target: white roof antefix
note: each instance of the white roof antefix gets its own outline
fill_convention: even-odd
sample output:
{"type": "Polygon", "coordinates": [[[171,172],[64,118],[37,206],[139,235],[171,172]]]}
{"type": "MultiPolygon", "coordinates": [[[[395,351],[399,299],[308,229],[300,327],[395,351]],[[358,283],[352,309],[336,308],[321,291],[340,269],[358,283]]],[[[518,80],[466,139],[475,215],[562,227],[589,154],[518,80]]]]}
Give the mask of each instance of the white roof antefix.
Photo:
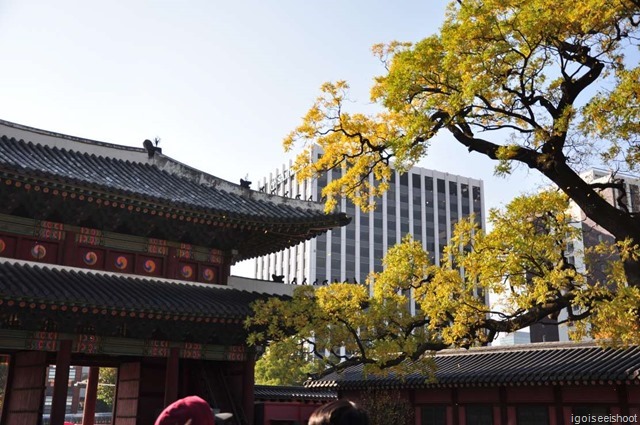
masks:
{"type": "Polygon", "coordinates": [[[15,139],[51,147],[95,155],[97,156],[153,165],[168,173],[182,177],[206,186],[215,188],[246,197],[264,200],[276,204],[286,204],[304,209],[313,209],[323,211],[323,204],[273,195],[243,188],[239,184],[235,184],[193,168],[158,152],[150,159],[146,149],[119,145],[57,133],[10,122],[0,119],[0,137],[4,136],[15,139]]]}

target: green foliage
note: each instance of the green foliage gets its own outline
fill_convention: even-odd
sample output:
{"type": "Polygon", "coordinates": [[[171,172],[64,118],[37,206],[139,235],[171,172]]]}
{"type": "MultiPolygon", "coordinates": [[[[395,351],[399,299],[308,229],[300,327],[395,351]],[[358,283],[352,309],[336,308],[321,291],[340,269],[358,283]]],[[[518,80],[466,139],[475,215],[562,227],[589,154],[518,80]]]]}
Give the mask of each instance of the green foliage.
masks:
{"type": "Polygon", "coordinates": [[[313,358],[312,354],[308,352],[304,344],[298,339],[294,337],[285,339],[278,344],[267,347],[264,354],[257,360],[255,370],[255,378],[256,384],[263,385],[302,385],[308,378],[309,374],[316,372],[317,365],[313,362],[313,358]]]}
{"type": "Polygon", "coordinates": [[[286,370],[302,372],[301,364],[304,360],[300,347],[306,347],[316,360],[312,368],[323,373],[343,369],[353,364],[364,363],[366,373],[385,373],[390,369],[399,374],[416,371],[431,376],[433,364],[430,356],[433,351],[449,347],[467,347],[489,342],[500,332],[512,332],[529,326],[548,316],[555,317],[563,310],[568,311],[568,321],[575,324],[575,335],[609,339],[621,345],[640,343],[638,324],[640,289],[625,285],[622,254],[636,258],[640,250],[636,245],[602,244],[581,254],[592,260],[579,270],[568,261],[566,249],[568,239],[579,240],[580,235],[567,212],[569,198],[558,192],[550,191],[514,199],[505,209],[491,211],[488,218],[490,234],[478,227],[473,216],[458,223],[440,265],[434,265],[420,244],[408,237],[388,251],[382,272],[370,276],[371,293],[366,285],[336,284],[315,289],[311,287],[298,288],[290,302],[274,298],[254,304],[255,316],[246,321],[251,330],[251,343],[270,344],[279,375],[286,374],[286,370]],[[490,292],[499,295],[499,302],[489,308],[482,295],[490,292]],[[411,293],[417,306],[412,313],[407,297],[411,293]],[[601,273],[601,260],[609,264],[605,274],[601,273]]]}
{"type": "Polygon", "coordinates": [[[116,368],[109,368],[101,367],[100,370],[98,382],[97,396],[97,400],[103,403],[107,406],[107,411],[111,411],[115,401],[115,394],[118,369],[116,368]]]}

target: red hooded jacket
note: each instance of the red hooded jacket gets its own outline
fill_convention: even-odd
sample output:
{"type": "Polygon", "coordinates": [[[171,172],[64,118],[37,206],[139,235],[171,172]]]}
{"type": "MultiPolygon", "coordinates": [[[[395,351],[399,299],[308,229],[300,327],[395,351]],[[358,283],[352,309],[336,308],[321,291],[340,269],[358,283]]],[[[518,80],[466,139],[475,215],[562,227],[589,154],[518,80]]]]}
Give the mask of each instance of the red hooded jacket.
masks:
{"type": "Polygon", "coordinates": [[[206,401],[197,396],[189,396],[176,401],[165,408],[156,420],[155,425],[184,425],[191,419],[190,425],[215,425],[214,417],[210,407],[206,401]]]}

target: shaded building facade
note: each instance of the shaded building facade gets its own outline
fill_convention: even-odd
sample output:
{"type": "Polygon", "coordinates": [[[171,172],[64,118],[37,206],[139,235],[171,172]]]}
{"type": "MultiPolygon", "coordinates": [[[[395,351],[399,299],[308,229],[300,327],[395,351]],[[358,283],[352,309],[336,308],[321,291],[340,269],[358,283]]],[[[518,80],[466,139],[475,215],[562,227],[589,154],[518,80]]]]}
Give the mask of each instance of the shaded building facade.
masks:
{"type": "MultiPolygon", "coordinates": [[[[579,230],[580,238],[576,240],[568,240],[566,249],[567,261],[575,266],[578,272],[584,272],[588,261],[592,280],[604,281],[610,259],[592,253],[586,254],[589,250],[602,242],[614,243],[615,239],[611,234],[585,215],[585,214],[573,200],[570,204],[570,211],[575,227],[579,230]]],[[[640,213],[640,179],[636,176],[608,171],[594,168],[581,173],[581,177],[588,183],[606,185],[613,182],[617,187],[604,187],[598,190],[602,197],[617,208],[633,213],[640,213]]],[[[556,319],[545,319],[530,328],[531,342],[564,341],[569,341],[570,324],[560,323],[567,319],[567,315],[565,311],[556,319]]]]}
{"type": "MultiPolygon", "coordinates": [[[[353,219],[351,223],[343,228],[332,230],[314,239],[283,251],[258,258],[255,263],[255,277],[263,279],[271,279],[272,275],[284,275],[285,282],[317,284],[348,281],[363,283],[371,272],[382,271],[382,259],[388,250],[409,234],[431,254],[433,261],[440,261],[442,250],[451,238],[453,227],[459,220],[473,213],[481,227],[484,227],[484,190],[483,181],[418,167],[414,167],[403,174],[393,170],[389,184],[389,189],[376,203],[375,209],[370,212],[363,212],[346,199],[339,200],[339,209],[353,219]]],[[[342,170],[331,170],[316,179],[297,182],[290,167],[283,167],[259,183],[259,191],[297,198],[317,200],[322,198],[322,189],[331,181],[340,177],[342,170]]],[[[311,155],[322,155],[318,147],[311,155]]]]}

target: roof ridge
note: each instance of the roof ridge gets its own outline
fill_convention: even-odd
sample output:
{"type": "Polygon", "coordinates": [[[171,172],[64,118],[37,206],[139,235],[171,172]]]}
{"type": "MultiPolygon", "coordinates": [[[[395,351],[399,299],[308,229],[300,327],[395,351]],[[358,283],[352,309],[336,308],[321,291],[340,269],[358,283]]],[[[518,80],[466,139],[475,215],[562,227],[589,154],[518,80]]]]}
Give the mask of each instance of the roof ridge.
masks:
{"type": "Polygon", "coordinates": [[[572,348],[582,348],[601,347],[594,341],[561,341],[557,342],[542,342],[523,344],[477,347],[472,347],[468,349],[460,348],[451,348],[440,351],[434,354],[441,357],[459,355],[472,355],[482,353],[493,353],[517,351],[530,351],[553,350],[572,348]]]}
{"type": "MultiPolygon", "coordinates": [[[[45,136],[87,144],[106,147],[123,150],[137,151],[138,152],[146,153],[146,149],[130,146],[117,144],[90,139],[51,131],[29,126],[24,125],[0,119],[0,126],[8,127],[26,132],[38,134],[45,136]]],[[[46,145],[47,144],[39,143],[38,144],[46,145]]],[[[17,137],[16,140],[20,140],[17,137]]]]}
{"type": "Polygon", "coordinates": [[[45,139],[38,138],[32,139],[21,133],[11,134],[1,128],[8,122],[0,120],[0,140],[17,144],[29,145],[37,149],[41,149],[45,152],[58,152],[81,156],[87,159],[92,158],[100,158],[111,164],[129,164],[146,167],[157,170],[175,178],[209,189],[215,189],[245,198],[253,198],[258,201],[265,201],[280,205],[309,210],[323,211],[323,205],[317,202],[311,202],[300,199],[295,199],[273,194],[264,193],[254,189],[244,188],[238,183],[234,183],[209,173],[190,166],[162,153],[156,152],[150,159],[146,149],[113,144],[77,138],[22,126],[10,123],[9,127],[25,128],[29,131],[34,130],[38,134],[45,134],[45,139]],[[81,149],[82,144],[89,145],[94,148],[81,149]],[[76,143],[76,146],[69,146],[68,141],[76,143]]]}

